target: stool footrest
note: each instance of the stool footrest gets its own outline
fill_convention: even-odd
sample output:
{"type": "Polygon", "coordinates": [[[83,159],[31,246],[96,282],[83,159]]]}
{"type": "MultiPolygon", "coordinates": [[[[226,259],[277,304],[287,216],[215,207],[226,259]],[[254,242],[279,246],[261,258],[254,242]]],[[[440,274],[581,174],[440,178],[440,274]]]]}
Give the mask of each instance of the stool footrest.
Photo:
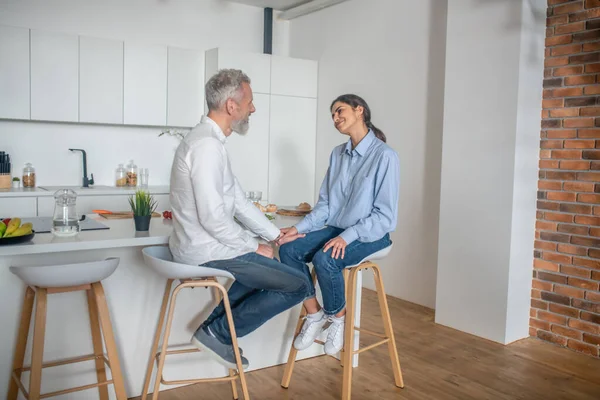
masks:
{"type": "Polygon", "coordinates": [[[388,339],[386,338],[388,337],[383,334],[377,332],[371,331],[367,329],[363,328],[355,327],[354,329],[359,332],[368,334],[374,336],[379,337],[383,339],[388,339]]]}
{"type": "Polygon", "coordinates": [[[359,354],[366,351],[370,350],[376,347],[389,342],[390,340],[391,339],[387,338],[383,340],[370,345],[363,348],[361,348],[355,351],[353,351],[353,354],[359,354]]]}
{"type": "MultiPolygon", "coordinates": [[[[40,395],[40,399],[44,399],[61,395],[89,389],[106,385],[113,384],[113,379],[93,384],[85,385],[81,386],[43,394],[40,395]]],[[[26,399],[29,399],[29,394],[17,375],[16,376],[16,372],[13,372],[12,377],[22,392],[22,393],[26,399]]]]}
{"type": "Polygon", "coordinates": [[[170,381],[164,380],[161,375],[161,384],[170,386],[171,385],[176,385],[193,384],[198,383],[221,382],[228,382],[233,381],[238,379],[239,375],[235,375],[226,377],[212,378],[195,379],[170,381]]]}
{"type": "MultiPolygon", "coordinates": [[[[97,356],[93,354],[88,355],[75,358],[55,361],[42,364],[42,368],[47,368],[76,363],[95,360],[95,359],[102,358],[106,364],[110,367],[110,363],[104,354],[97,356]]],[[[31,366],[27,366],[19,369],[15,369],[14,372],[25,372],[31,370],[31,366]]]]}

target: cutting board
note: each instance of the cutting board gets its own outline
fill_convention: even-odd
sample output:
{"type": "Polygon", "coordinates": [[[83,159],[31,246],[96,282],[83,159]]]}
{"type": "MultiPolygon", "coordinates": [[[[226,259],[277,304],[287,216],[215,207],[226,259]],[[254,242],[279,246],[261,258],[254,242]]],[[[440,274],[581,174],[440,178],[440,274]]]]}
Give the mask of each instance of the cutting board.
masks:
{"type": "Polygon", "coordinates": [[[280,208],[275,212],[278,214],[284,216],[293,216],[300,217],[305,216],[311,212],[311,210],[300,210],[294,209],[296,210],[290,209],[280,208]]]}
{"type": "MultiPolygon", "coordinates": [[[[133,218],[133,212],[113,212],[110,214],[105,214],[107,213],[98,214],[101,216],[106,219],[129,219],[133,218]]],[[[152,217],[159,217],[162,215],[154,211],[154,213],[152,213],[152,217]]]]}

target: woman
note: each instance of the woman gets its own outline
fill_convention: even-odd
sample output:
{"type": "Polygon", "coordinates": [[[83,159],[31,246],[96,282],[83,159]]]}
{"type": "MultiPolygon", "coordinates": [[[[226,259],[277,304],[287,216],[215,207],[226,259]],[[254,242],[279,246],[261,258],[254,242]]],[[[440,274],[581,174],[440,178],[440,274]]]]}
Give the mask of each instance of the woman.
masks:
{"type": "Polygon", "coordinates": [[[371,123],[371,112],[366,102],[358,95],[349,94],[340,96],[332,102],[330,109],[335,128],[341,133],[350,137],[347,143],[337,146],[331,153],[329,167],[321,187],[318,201],[311,213],[295,226],[283,229],[284,235],[279,241],[281,262],[298,268],[311,277],[307,263],[312,261],[323,296],[323,308],[318,304],[313,286],[310,297],[303,302],[308,314],[300,333],[294,340],[295,349],[302,350],[308,348],[320,333],[326,322],[331,321],[324,352],[333,356],[343,348],[345,309],[345,293],[343,269],[356,264],[370,255],[391,245],[389,234],[396,227],[399,189],[399,159],[397,153],[385,143],[387,137],[371,123]]]}

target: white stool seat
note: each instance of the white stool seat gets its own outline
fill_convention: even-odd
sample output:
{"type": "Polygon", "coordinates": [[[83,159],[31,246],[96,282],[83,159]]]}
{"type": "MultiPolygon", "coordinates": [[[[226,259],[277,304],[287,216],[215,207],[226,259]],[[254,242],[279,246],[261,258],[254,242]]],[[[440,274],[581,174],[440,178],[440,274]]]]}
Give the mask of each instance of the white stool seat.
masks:
{"type": "Polygon", "coordinates": [[[81,263],[45,266],[11,266],[10,271],[16,275],[28,285],[46,288],[78,286],[102,281],[110,276],[116,269],[120,260],[119,258],[107,258],[107,259],[99,261],[81,263]]]}
{"type": "Polygon", "coordinates": [[[357,264],[346,267],[347,268],[351,268],[359,265],[366,261],[369,261],[382,259],[386,257],[390,253],[393,246],[394,245],[391,245],[378,251],[364,258],[358,263],[357,264]]]}
{"type": "Polygon", "coordinates": [[[142,251],[145,263],[156,271],[160,275],[169,279],[188,279],[214,277],[220,277],[235,278],[232,274],[223,270],[193,265],[184,264],[173,261],[173,257],[168,247],[164,246],[145,247],[142,251]]]}

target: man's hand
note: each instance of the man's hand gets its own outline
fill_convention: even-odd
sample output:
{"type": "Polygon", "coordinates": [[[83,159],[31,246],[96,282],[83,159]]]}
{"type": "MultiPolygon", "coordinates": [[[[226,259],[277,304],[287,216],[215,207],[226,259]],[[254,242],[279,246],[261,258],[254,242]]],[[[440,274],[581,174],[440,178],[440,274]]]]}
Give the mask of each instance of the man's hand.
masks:
{"type": "Polygon", "coordinates": [[[345,253],[345,248],[347,245],[346,241],[341,237],[339,236],[335,238],[328,241],[324,247],[323,251],[326,252],[332,247],[332,258],[337,259],[340,255],[343,260],[345,253]]]}
{"type": "Polygon", "coordinates": [[[263,256],[268,258],[273,259],[274,255],[274,252],[272,247],[268,245],[264,244],[259,244],[256,253],[263,256]]]}
{"type": "Polygon", "coordinates": [[[287,228],[282,228],[281,231],[282,235],[277,239],[276,243],[280,246],[286,243],[288,243],[293,241],[299,238],[301,238],[305,237],[305,234],[299,234],[296,228],[294,227],[289,227],[287,228]]]}

